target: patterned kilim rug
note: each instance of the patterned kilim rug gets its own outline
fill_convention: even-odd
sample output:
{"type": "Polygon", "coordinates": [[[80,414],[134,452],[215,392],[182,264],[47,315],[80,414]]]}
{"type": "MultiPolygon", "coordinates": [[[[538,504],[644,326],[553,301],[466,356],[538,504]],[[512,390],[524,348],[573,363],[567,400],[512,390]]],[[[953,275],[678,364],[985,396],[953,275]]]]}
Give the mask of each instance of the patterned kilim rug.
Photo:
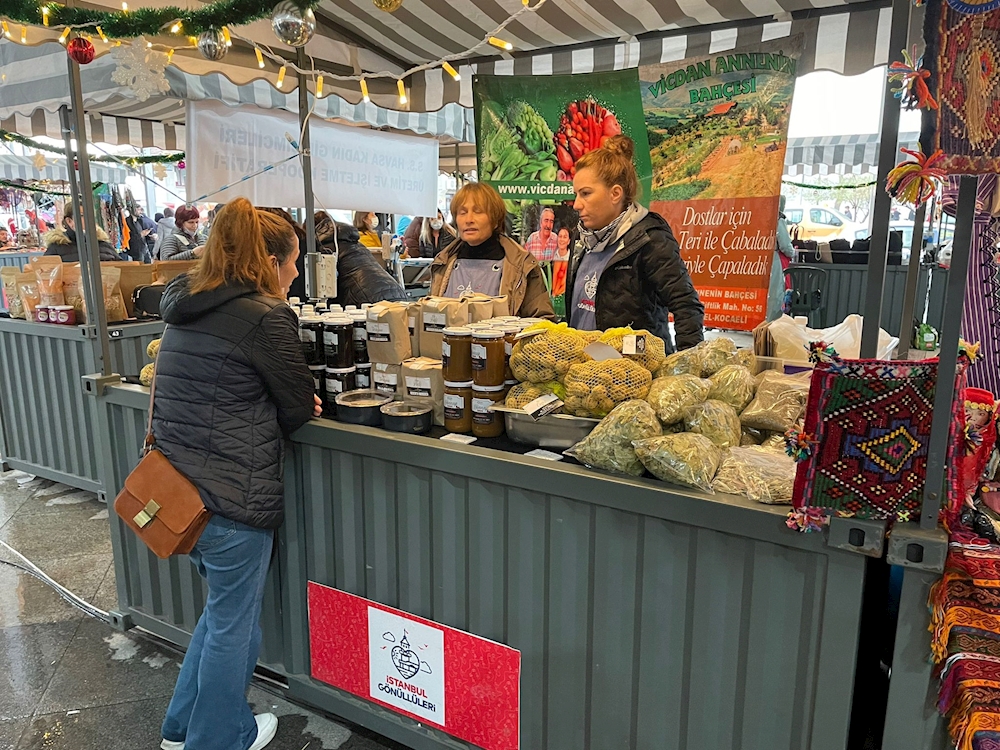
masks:
{"type": "Polygon", "coordinates": [[[939,710],[949,718],[949,729],[953,743],[960,750],[1000,750],[1000,546],[988,543],[962,527],[952,533],[944,577],[931,588],[929,603],[931,611],[932,651],[936,667],[940,673],[939,710]]]}
{"type": "MultiPolygon", "coordinates": [[[[817,363],[813,373],[803,432],[814,441],[810,454],[798,464],[793,500],[794,513],[907,521],[919,517],[926,474],[927,456],[938,370],[938,360],[915,362],[836,359],[817,363]]],[[[953,454],[949,464],[949,486],[955,487],[964,409],[962,400],[957,398],[953,422],[953,454]]],[[[965,367],[960,365],[959,385],[964,385],[965,367]]],[[[960,492],[954,492],[949,505],[962,498],[960,492]]]]}
{"type": "Polygon", "coordinates": [[[1000,172],[1000,86],[996,86],[1000,67],[1000,14],[997,1],[978,2],[974,0],[928,0],[925,11],[924,32],[925,45],[924,67],[931,73],[927,83],[931,94],[938,104],[938,109],[923,109],[921,148],[924,154],[931,155],[940,147],[946,158],[936,165],[950,174],[980,174],[1000,172]]]}

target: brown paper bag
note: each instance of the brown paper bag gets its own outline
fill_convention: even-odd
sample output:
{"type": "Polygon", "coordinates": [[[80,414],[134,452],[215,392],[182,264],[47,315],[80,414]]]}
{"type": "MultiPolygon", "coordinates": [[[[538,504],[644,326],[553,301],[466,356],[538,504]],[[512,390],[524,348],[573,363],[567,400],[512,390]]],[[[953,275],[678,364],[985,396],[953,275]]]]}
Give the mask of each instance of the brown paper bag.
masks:
{"type": "Polygon", "coordinates": [[[402,397],[401,365],[395,364],[374,363],[372,366],[372,389],[377,392],[393,396],[394,399],[402,397]]]}
{"type": "Polygon", "coordinates": [[[81,279],[81,270],[79,264],[67,264],[63,269],[63,288],[65,303],[75,309],[77,324],[85,324],[87,320],[86,308],[81,279]]]}
{"type": "Polygon", "coordinates": [[[107,267],[102,262],[101,275],[104,297],[104,303],[108,323],[120,322],[126,319],[126,309],[120,286],[120,282],[122,270],[120,267],[107,267]]]}
{"type": "Polygon", "coordinates": [[[2,285],[3,297],[9,314],[11,318],[20,319],[26,319],[26,314],[20,296],[17,285],[18,277],[22,275],[18,268],[14,267],[4,267],[0,269],[0,285],[2,285]]]}
{"type": "Polygon", "coordinates": [[[192,269],[197,265],[198,261],[156,261],[153,265],[156,283],[167,283],[177,276],[186,273],[192,269]]]}
{"type": "Polygon", "coordinates": [[[494,305],[493,298],[483,295],[472,295],[462,299],[468,303],[468,323],[478,323],[494,318],[494,305]]]}
{"type": "Polygon", "coordinates": [[[39,287],[36,276],[33,272],[29,273],[23,273],[18,276],[16,281],[18,294],[23,308],[26,320],[31,321],[35,321],[35,309],[41,302],[39,287]]]}
{"type": "Polygon", "coordinates": [[[421,356],[419,342],[420,302],[413,302],[408,304],[408,323],[411,345],[411,357],[415,358],[421,356]]]}
{"type": "Polygon", "coordinates": [[[435,424],[443,426],[444,422],[443,403],[443,396],[444,384],[442,372],[442,361],[423,357],[406,360],[402,365],[401,375],[404,401],[433,406],[435,424]]]}
{"type": "Polygon", "coordinates": [[[444,328],[455,326],[465,326],[469,323],[468,302],[459,299],[439,297],[425,297],[421,302],[421,309],[419,339],[421,355],[435,359],[440,359],[444,328]]]}
{"type": "Polygon", "coordinates": [[[409,317],[409,309],[407,304],[388,302],[380,302],[368,308],[366,326],[368,338],[368,352],[370,360],[374,363],[380,363],[398,365],[411,357],[410,335],[408,323],[409,317]]]}

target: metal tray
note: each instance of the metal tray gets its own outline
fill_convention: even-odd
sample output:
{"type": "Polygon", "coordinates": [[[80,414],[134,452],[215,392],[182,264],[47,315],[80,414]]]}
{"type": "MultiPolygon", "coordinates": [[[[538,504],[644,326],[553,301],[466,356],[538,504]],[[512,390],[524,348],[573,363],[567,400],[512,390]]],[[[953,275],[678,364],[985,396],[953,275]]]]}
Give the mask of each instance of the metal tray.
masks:
{"type": "Polygon", "coordinates": [[[559,414],[552,414],[535,421],[524,410],[495,405],[490,409],[504,414],[507,435],[515,442],[542,448],[566,449],[574,445],[587,436],[599,424],[600,420],[559,414]]]}

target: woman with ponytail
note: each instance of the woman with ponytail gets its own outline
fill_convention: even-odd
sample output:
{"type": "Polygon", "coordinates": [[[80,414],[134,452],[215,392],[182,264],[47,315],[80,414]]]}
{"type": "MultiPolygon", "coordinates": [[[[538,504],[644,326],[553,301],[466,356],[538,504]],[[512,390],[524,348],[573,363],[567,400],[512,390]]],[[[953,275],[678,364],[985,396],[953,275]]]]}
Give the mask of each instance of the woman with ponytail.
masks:
{"type": "Polygon", "coordinates": [[[197,267],[169,283],[161,301],[161,314],[167,325],[156,362],[153,431],[157,447],[197,488],[212,518],[189,557],[208,585],[208,601],[193,633],[162,728],[163,750],[260,750],[274,737],[278,721],[272,713],[254,716],[245,697],[261,643],[259,617],[275,529],[282,525],[284,509],[283,472],[284,438],[322,412],[300,347],[296,318],[284,298],[297,273],[298,240],[292,226],[278,217],[258,211],[244,198],[226,204],[218,215],[197,267]]]}
{"type": "Polygon", "coordinates": [[[636,203],[639,181],[633,162],[634,143],[626,136],[613,136],[600,148],[586,154],[577,162],[574,179],[575,209],[579,214],[581,240],[571,258],[566,287],[569,298],[567,310],[571,326],[583,330],[599,330],[626,326],[647,330],[664,339],[668,351],[690,348],[702,341],[704,309],[681,257],[678,245],[667,221],[636,203]],[[670,332],[668,317],[672,313],[674,320],[674,337],[670,332]]]}

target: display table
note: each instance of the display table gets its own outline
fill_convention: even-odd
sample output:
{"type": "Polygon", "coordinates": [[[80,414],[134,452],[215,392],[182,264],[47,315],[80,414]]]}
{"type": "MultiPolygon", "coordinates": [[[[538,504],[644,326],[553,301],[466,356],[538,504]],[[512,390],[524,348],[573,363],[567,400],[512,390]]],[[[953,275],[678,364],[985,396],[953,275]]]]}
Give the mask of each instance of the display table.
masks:
{"type": "MultiPolygon", "coordinates": [[[[289,695],[416,748],[470,747],[439,731],[311,679],[306,587],[311,580],[516,647],[521,653],[521,748],[563,750],[591,748],[710,748],[843,750],[848,732],[866,558],[827,546],[824,535],[795,533],[784,527],[786,509],[726,495],[708,495],[651,480],[619,478],[579,466],[316,419],[293,436],[286,465],[286,515],[264,602],[262,663],[285,677],[289,695]]],[[[185,646],[205,600],[205,587],[186,558],[157,560],[112,513],[111,522],[119,601],[115,622],[122,627],[137,625],[185,646]]],[[[122,385],[93,389],[103,473],[110,493],[136,464],[145,424],[149,393],[143,387],[122,385]]]]}
{"type": "MultiPolygon", "coordinates": [[[[59,326],[0,318],[0,459],[10,467],[85,490],[103,493],[94,435],[92,405],[85,397],[82,377],[100,370],[94,348],[96,333],[95,326],[59,326]]],[[[164,323],[156,322],[112,324],[109,330],[112,371],[134,377],[149,360],[145,352],[148,343],[162,334],[164,323]]]]}

